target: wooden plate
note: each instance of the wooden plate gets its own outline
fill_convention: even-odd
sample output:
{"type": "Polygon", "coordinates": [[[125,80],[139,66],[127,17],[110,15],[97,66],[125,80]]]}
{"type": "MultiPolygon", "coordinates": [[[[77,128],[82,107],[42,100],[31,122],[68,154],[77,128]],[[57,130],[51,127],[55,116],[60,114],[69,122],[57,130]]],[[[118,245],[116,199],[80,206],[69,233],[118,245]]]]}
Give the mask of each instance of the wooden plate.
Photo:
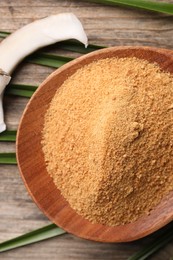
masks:
{"type": "Polygon", "coordinates": [[[28,191],[35,202],[38,206],[48,218],[66,231],[82,238],[104,242],[122,242],[135,240],[143,237],[157,230],[170,222],[173,218],[173,192],[170,193],[155,209],[151,211],[151,215],[140,218],[138,221],[129,224],[113,227],[97,224],[93,224],[79,215],[72,209],[56,187],[47,172],[41,145],[42,132],[44,120],[44,116],[55,93],[58,87],[60,87],[64,81],[78,69],[94,60],[109,57],[135,57],[158,63],[161,69],[173,73],[173,57],[170,51],[148,47],[114,47],[93,52],[83,56],[65,65],[50,75],[41,85],[31,99],[26,108],[23,115],[18,132],[17,141],[17,159],[21,175],[28,191]]]}

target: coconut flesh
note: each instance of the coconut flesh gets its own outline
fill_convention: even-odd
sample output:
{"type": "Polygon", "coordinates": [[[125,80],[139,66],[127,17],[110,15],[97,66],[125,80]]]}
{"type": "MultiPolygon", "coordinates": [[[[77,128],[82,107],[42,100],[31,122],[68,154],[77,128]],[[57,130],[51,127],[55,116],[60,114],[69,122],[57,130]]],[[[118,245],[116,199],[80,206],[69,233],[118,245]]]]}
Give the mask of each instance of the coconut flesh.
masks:
{"type": "Polygon", "coordinates": [[[6,125],[4,121],[4,115],[2,102],[4,89],[9,83],[11,78],[11,74],[17,65],[27,56],[35,51],[40,48],[57,42],[66,40],[71,39],[75,39],[83,43],[87,48],[88,40],[86,34],[81,23],[77,17],[72,13],[62,13],[60,14],[54,15],[47,17],[43,19],[37,20],[25,26],[18,30],[13,33],[0,43],[0,132],[2,132],[6,129],[6,125]]]}

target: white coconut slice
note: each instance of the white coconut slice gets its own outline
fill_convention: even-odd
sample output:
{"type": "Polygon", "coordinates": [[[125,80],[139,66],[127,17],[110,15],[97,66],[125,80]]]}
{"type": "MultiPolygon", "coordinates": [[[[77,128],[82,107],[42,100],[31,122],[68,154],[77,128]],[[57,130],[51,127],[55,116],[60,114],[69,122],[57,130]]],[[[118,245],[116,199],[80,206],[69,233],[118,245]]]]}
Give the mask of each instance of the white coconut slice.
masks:
{"type": "Polygon", "coordinates": [[[78,18],[74,14],[70,13],[63,13],[61,14],[53,15],[40,20],[35,21],[25,26],[13,33],[0,43],[0,67],[5,73],[0,72],[0,133],[6,129],[4,121],[2,102],[3,92],[6,86],[10,80],[10,76],[9,76],[20,61],[33,52],[40,48],[57,42],[62,41],[69,39],[75,39],[81,41],[87,48],[88,41],[82,25],[78,18]]]}

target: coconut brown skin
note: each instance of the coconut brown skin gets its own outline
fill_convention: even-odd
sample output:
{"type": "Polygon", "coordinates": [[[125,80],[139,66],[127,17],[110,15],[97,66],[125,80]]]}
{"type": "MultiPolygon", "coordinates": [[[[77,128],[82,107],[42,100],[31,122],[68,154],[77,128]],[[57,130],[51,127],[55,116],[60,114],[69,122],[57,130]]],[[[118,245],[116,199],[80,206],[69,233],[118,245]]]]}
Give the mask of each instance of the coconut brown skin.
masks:
{"type": "Polygon", "coordinates": [[[76,212],[94,223],[100,223],[112,226],[120,225],[133,222],[142,216],[149,213],[161,200],[167,194],[173,189],[173,178],[172,174],[173,162],[173,128],[172,124],[173,114],[173,77],[168,73],[162,72],[157,65],[135,58],[109,58],[93,62],[80,69],[67,79],[56,93],[46,114],[42,139],[42,145],[48,172],[59,190],[76,212]]]}

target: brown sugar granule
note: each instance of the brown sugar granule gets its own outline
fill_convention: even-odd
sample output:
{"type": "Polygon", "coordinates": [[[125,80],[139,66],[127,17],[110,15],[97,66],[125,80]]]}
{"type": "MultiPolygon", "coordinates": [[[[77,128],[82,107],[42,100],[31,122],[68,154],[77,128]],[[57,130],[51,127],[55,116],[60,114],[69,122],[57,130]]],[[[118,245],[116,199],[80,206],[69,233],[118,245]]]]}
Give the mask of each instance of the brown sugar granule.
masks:
{"type": "Polygon", "coordinates": [[[76,212],[92,222],[100,223],[113,226],[132,222],[151,211],[169,191],[173,190],[173,77],[168,73],[160,71],[159,66],[136,58],[108,58],[93,62],[76,71],[73,75],[68,78],[57,91],[46,114],[42,140],[42,145],[48,171],[58,189],[76,212]]]}

